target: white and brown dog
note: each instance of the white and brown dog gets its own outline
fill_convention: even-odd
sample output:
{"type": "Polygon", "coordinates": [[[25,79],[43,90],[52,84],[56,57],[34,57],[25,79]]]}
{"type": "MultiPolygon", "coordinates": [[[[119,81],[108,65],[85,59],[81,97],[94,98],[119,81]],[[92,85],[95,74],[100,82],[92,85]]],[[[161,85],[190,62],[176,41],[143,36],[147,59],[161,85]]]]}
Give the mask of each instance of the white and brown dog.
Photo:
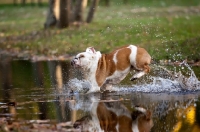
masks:
{"type": "Polygon", "coordinates": [[[130,71],[132,69],[136,71],[136,72],[132,77],[130,80],[133,80],[139,78],[150,71],[150,69],[149,65],[151,61],[151,57],[145,49],[132,45],[128,45],[130,46],[125,46],[118,49],[108,54],[102,54],[98,51],[97,51],[92,47],[87,48],[86,51],[78,54],[75,57],[71,62],[72,66],[82,69],[84,74],[84,79],[90,82],[91,83],[91,87],[88,92],[97,92],[101,90],[109,90],[112,85],[112,84],[116,84],[123,80],[130,71]]]}
{"type": "Polygon", "coordinates": [[[92,105],[91,110],[88,115],[85,116],[78,120],[74,123],[74,128],[86,132],[150,132],[152,127],[153,127],[153,122],[152,115],[151,111],[146,109],[142,107],[136,107],[131,111],[125,107],[119,100],[118,102],[114,101],[115,102],[94,102],[90,105],[92,105]]]}

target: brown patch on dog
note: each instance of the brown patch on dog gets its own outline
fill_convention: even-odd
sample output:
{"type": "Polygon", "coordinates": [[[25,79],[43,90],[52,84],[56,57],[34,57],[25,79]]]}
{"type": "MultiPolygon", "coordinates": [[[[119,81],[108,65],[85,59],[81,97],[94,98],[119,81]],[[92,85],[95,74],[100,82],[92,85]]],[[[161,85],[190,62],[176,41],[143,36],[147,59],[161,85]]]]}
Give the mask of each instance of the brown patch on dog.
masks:
{"type": "Polygon", "coordinates": [[[101,86],[103,83],[106,77],[106,65],[105,61],[106,63],[105,55],[102,54],[102,56],[99,60],[96,72],[96,78],[98,86],[101,86]]]}
{"type": "Polygon", "coordinates": [[[119,132],[132,132],[132,119],[124,115],[120,116],[118,118],[119,129],[119,132]]]}
{"type": "Polygon", "coordinates": [[[106,66],[107,70],[107,74],[108,72],[107,76],[111,76],[116,70],[116,66],[113,60],[114,54],[112,54],[116,52],[116,51],[110,54],[107,54],[105,55],[106,57],[107,68],[106,66]]]}
{"type": "Polygon", "coordinates": [[[99,60],[96,73],[96,81],[97,79],[98,86],[102,86],[104,82],[105,81],[107,76],[111,76],[114,72],[116,69],[116,67],[113,60],[113,54],[114,52],[110,54],[102,54],[102,56],[99,60]]]}
{"type": "Polygon", "coordinates": [[[116,127],[118,119],[117,120],[117,115],[113,112],[107,109],[104,103],[100,102],[98,105],[97,110],[97,116],[99,120],[101,129],[105,131],[106,132],[115,132],[117,131],[116,127]]]}
{"type": "Polygon", "coordinates": [[[129,57],[131,53],[131,49],[129,48],[124,48],[120,50],[119,49],[116,57],[117,59],[117,70],[123,71],[127,68],[130,67],[130,58],[129,57]]]}
{"type": "MultiPolygon", "coordinates": [[[[124,47],[119,48],[116,50],[115,50],[109,54],[102,54],[102,56],[99,61],[98,64],[96,73],[96,77],[97,83],[99,87],[103,85],[103,84],[106,79],[106,77],[113,75],[113,74],[116,70],[123,71],[127,68],[130,67],[131,67],[130,60],[131,49],[126,46],[122,46],[124,47]],[[114,60],[113,62],[114,55],[117,51],[116,60],[117,58],[117,63],[115,64],[114,60]]],[[[144,71],[146,73],[150,72],[150,69],[149,65],[151,61],[151,58],[147,51],[143,48],[137,47],[136,62],[136,67],[132,67],[135,69],[140,71],[144,71]]]]}
{"type": "Polygon", "coordinates": [[[137,47],[136,63],[136,65],[137,70],[142,70],[146,72],[147,73],[151,72],[150,71],[150,69],[149,65],[151,61],[151,57],[148,53],[144,48],[137,47]]]}
{"type": "Polygon", "coordinates": [[[119,49],[114,51],[109,54],[102,54],[102,56],[99,61],[98,63],[98,67],[96,73],[96,78],[98,85],[98,86],[102,86],[107,76],[111,76],[116,70],[116,69],[122,71],[129,67],[130,67],[130,60],[129,56],[131,52],[131,49],[126,47],[121,48],[123,49],[119,49]],[[115,66],[115,62],[113,61],[114,55],[117,51],[118,52],[116,56],[117,60],[117,64],[115,66]]]}
{"type": "Polygon", "coordinates": [[[132,132],[132,119],[124,115],[122,115],[118,117],[117,116],[113,111],[108,110],[104,103],[100,102],[98,105],[97,110],[97,116],[99,120],[101,129],[105,131],[106,132],[111,132],[109,131],[115,132],[117,131],[116,127],[118,123],[118,125],[119,131],[130,132],[132,132]]]}

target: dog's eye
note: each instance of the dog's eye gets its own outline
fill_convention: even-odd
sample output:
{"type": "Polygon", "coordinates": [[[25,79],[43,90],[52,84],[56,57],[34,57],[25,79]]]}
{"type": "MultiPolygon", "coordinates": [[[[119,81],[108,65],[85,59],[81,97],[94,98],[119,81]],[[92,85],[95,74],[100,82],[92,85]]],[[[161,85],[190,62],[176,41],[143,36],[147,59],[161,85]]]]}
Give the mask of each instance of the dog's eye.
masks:
{"type": "Polygon", "coordinates": [[[79,58],[84,58],[85,56],[84,55],[80,55],[79,58]]]}

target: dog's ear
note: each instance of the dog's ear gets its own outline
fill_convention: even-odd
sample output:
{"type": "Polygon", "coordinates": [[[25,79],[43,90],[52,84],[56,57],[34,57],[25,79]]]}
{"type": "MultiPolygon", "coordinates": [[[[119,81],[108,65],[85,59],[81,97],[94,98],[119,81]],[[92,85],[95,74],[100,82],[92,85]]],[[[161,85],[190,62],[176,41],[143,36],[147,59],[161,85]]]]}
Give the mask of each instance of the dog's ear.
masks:
{"type": "Polygon", "coordinates": [[[86,52],[94,54],[96,53],[96,50],[92,47],[88,47],[86,50],[86,52]]]}

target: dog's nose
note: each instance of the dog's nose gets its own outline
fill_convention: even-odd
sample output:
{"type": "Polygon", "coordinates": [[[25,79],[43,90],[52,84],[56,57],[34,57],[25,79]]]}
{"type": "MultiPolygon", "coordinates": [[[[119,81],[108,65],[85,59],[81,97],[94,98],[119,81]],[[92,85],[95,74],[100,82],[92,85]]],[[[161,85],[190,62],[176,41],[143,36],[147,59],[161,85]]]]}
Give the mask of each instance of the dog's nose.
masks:
{"type": "Polygon", "coordinates": [[[71,66],[73,66],[75,64],[74,60],[71,60],[71,66]]]}
{"type": "Polygon", "coordinates": [[[71,61],[71,65],[74,66],[76,61],[79,59],[76,57],[72,60],[71,61]]]}

